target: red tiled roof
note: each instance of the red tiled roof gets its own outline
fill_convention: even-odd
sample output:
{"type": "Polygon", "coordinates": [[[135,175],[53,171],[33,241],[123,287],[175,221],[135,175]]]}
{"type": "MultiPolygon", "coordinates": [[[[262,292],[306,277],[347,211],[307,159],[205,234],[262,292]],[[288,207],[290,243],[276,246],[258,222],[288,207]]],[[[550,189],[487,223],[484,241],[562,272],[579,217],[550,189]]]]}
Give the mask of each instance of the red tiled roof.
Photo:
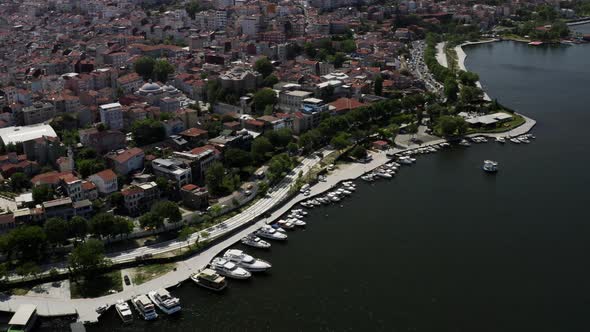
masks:
{"type": "Polygon", "coordinates": [[[180,189],[188,191],[192,191],[198,188],[199,187],[193,184],[189,184],[185,185],[180,189]]]}
{"type": "Polygon", "coordinates": [[[118,177],[116,175],[111,169],[108,169],[104,170],[93,175],[100,177],[101,178],[106,182],[114,180],[118,177]]]}
{"type": "Polygon", "coordinates": [[[355,99],[347,98],[340,98],[335,101],[328,104],[336,108],[333,111],[338,112],[351,110],[367,105],[355,99]]]}
{"type": "Polygon", "coordinates": [[[211,150],[217,155],[221,154],[220,153],[220,152],[217,148],[212,145],[208,145],[210,144],[195,148],[190,151],[191,153],[192,154],[197,155],[206,151],[211,150]]]}
{"type": "Polygon", "coordinates": [[[180,133],[180,135],[184,136],[197,137],[202,135],[206,135],[208,132],[205,130],[198,128],[190,128],[180,133]]]}
{"type": "Polygon", "coordinates": [[[116,155],[109,157],[111,159],[119,163],[125,163],[134,157],[140,155],[144,153],[142,149],[137,147],[136,147],[129,149],[122,152],[116,155]]]}

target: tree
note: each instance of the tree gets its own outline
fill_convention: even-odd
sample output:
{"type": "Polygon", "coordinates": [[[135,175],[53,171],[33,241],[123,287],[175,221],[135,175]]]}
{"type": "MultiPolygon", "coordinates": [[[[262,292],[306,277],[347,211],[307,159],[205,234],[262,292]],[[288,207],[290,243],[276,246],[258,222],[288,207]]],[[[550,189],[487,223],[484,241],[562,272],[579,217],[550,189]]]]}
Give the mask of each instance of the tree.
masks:
{"type": "Polygon", "coordinates": [[[106,169],[106,167],[103,161],[102,160],[94,159],[86,159],[82,160],[77,160],[76,163],[77,169],[81,176],[85,178],[91,175],[106,169]]]}
{"type": "Polygon", "coordinates": [[[264,78],[263,81],[263,86],[271,88],[277,83],[280,81],[278,79],[275,75],[271,74],[270,75],[264,78]]]}
{"type": "Polygon", "coordinates": [[[357,146],[353,148],[350,155],[356,159],[361,159],[366,157],[367,155],[366,149],[359,145],[357,145],[357,146]]]}
{"type": "Polygon", "coordinates": [[[461,135],[465,133],[468,127],[467,124],[463,118],[458,116],[454,116],[444,115],[439,118],[436,127],[435,125],[435,130],[439,132],[443,136],[449,137],[447,136],[461,135]]]}
{"type": "Polygon", "coordinates": [[[457,95],[459,91],[459,88],[454,78],[449,77],[445,80],[444,85],[444,93],[448,100],[448,101],[453,102],[457,100],[457,95]]]}
{"type": "Polygon", "coordinates": [[[343,132],[335,136],[331,139],[330,144],[335,148],[339,150],[343,149],[349,146],[350,145],[349,136],[349,135],[343,132]]]}
{"type": "Polygon", "coordinates": [[[335,68],[341,68],[343,64],[346,60],[346,58],[345,54],[341,52],[337,52],[332,58],[331,56],[331,61],[334,65],[335,68]]]}
{"type": "Polygon", "coordinates": [[[223,189],[222,185],[224,176],[224,170],[223,165],[219,162],[214,162],[207,170],[205,174],[205,180],[207,187],[209,191],[212,195],[218,195],[222,193],[223,189]]]}
{"type": "Polygon", "coordinates": [[[287,146],[287,151],[291,154],[296,154],[299,148],[297,144],[293,142],[290,142],[287,146]]]}
{"type": "Polygon", "coordinates": [[[72,270],[76,272],[93,270],[93,269],[101,267],[106,264],[106,259],[104,253],[104,245],[102,241],[95,239],[88,239],[88,240],[74,249],[69,258],[69,265],[72,270]]]}
{"type": "Polygon", "coordinates": [[[198,2],[193,0],[186,5],[185,9],[190,18],[194,20],[196,16],[196,13],[200,11],[201,10],[200,6],[198,2]]]}
{"type": "Polygon", "coordinates": [[[49,185],[45,184],[41,184],[41,185],[35,187],[32,191],[33,199],[36,203],[40,203],[53,199],[54,194],[53,190],[49,185]]]}
{"type": "Polygon", "coordinates": [[[25,174],[21,172],[16,172],[10,176],[10,182],[12,190],[16,192],[20,192],[23,188],[28,188],[30,183],[29,181],[29,177],[25,174]]]}
{"type": "Polygon", "coordinates": [[[171,64],[166,60],[157,60],[154,65],[153,72],[153,77],[157,80],[162,82],[166,82],[168,79],[169,75],[173,74],[175,70],[174,66],[171,64]]]}
{"type": "Polygon", "coordinates": [[[56,245],[63,243],[68,237],[69,230],[68,227],[68,223],[62,218],[55,217],[48,219],[45,223],[44,228],[47,239],[49,243],[56,245]]]}
{"type": "Polygon", "coordinates": [[[42,228],[38,226],[25,226],[16,228],[9,233],[7,245],[12,249],[22,254],[24,259],[34,259],[38,260],[41,256],[42,250],[46,243],[47,239],[46,235],[42,228]]]}
{"type": "Polygon", "coordinates": [[[252,157],[255,162],[259,163],[263,162],[268,159],[269,155],[274,149],[274,147],[268,139],[264,135],[256,138],[253,142],[251,147],[251,151],[252,157]]]}
{"type": "Polygon", "coordinates": [[[268,88],[264,88],[257,91],[254,95],[253,101],[257,112],[263,113],[267,105],[275,105],[278,100],[275,91],[268,88]]]}
{"type": "Polygon", "coordinates": [[[224,160],[226,165],[231,168],[235,167],[236,168],[242,168],[251,165],[252,161],[251,155],[247,152],[241,149],[233,148],[228,148],[224,154],[224,160]]]}
{"type": "Polygon", "coordinates": [[[114,221],[112,231],[112,235],[126,235],[130,234],[133,230],[134,226],[133,222],[123,217],[117,216],[114,219],[114,221]]]}
{"type": "Polygon", "coordinates": [[[132,126],[131,130],[133,137],[135,141],[139,146],[146,145],[162,141],[166,138],[166,131],[163,124],[159,121],[154,120],[149,118],[143,120],[135,121],[132,126]]]}
{"type": "Polygon", "coordinates": [[[158,229],[164,225],[164,220],[162,217],[155,213],[151,212],[147,212],[139,218],[140,225],[145,228],[149,227],[158,229]]]}
{"type": "Polygon", "coordinates": [[[159,216],[163,219],[167,218],[171,222],[178,222],[182,220],[182,215],[178,206],[176,203],[169,201],[160,201],[151,207],[151,212],[159,216]]]}
{"type": "Polygon", "coordinates": [[[464,85],[473,86],[475,86],[476,82],[479,81],[479,76],[475,73],[467,71],[461,71],[459,74],[459,78],[460,82],[464,85]]]}
{"type": "Polygon", "coordinates": [[[376,95],[380,96],[382,95],[383,85],[383,81],[384,81],[381,75],[378,75],[376,79],[375,80],[374,87],[374,91],[376,95]]]}
{"type": "Polygon", "coordinates": [[[263,77],[264,78],[268,77],[273,71],[274,69],[273,65],[267,57],[263,57],[263,58],[258,59],[255,63],[254,69],[260,73],[263,77]]]}
{"type": "Polygon", "coordinates": [[[261,181],[258,188],[258,192],[263,196],[268,192],[269,186],[268,182],[264,181],[261,181]]]}
{"type": "Polygon", "coordinates": [[[118,208],[123,208],[124,206],[124,198],[121,192],[115,192],[108,196],[109,203],[110,201],[111,206],[118,208]]]}
{"type": "Polygon", "coordinates": [[[106,213],[99,213],[91,218],[89,224],[89,228],[92,233],[101,237],[109,236],[114,234],[114,230],[115,218],[112,214],[106,213]]]}
{"type": "Polygon", "coordinates": [[[88,231],[88,221],[84,218],[80,216],[75,216],[69,221],[68,226],[68,233],[70,237],[75,237],[81,239],[85,237],[88,231]]]}
{"type": "Polygon", "coordinates": [[[464,103],[468,104],[471,103],[475,103],[482,100],[483,95],[483,91],[479,88],[474,86],[463,86],[460,92],[460,100],[464,103]]]}
{"type": "Polygon", "coordinates": [[[153,75],[154,67],[156,62],[153,58],[144,56],[144,57],[139,58],[134,64],[134,68],[135,72],[141,76],[146,80],[151,79],[152,75],[153,75]]]}
{"type": "Polygon", "coordinates": [[[15,270],[16,273],[22,276],[27,276],[31,275],[35,276],[41,272],[41,270],[39,266],[33,262],[32,261],[28,261],[18,266],[15,270]]]}

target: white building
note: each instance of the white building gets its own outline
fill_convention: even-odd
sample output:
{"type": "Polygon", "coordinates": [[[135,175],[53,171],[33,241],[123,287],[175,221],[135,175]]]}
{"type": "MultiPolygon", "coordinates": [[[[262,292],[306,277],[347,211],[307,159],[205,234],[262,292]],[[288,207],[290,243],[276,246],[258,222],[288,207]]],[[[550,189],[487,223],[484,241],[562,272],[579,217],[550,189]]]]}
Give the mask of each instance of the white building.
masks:
{"type": "Polygon", "coordinates": [[[153,173],[157,176],[163,176],[170,180],[174,182],[178,188],[190,183],[192,180],[192,175],[191,168],[183,162],[179,160],[175,159],[165,159],[159,158],[152,161],[152,165],[153,173]]]}
{"type": "Polygon", "coordinates": [[[279,108],[286,112],[292,112],[301,111],[302,103],[304,99],[312,97],[314,93],[306,91],[296,90],[294,91],[281,91],[279,94],[279,108]]]}
{"type": "Polygon", "coordinates": [[[88,179],[93,182],[96,186],[100,194],[107,195],[114,192],[118,191],[118,185],[117,176],[111,169],[107,169],[102,171],[95,174],[89,176],[88,179]]]}
{"type": "Polygon", "coordinates": [[[100,111],[100,115],[101,121],[107,128],[117,130],[122,129],[124,125],[122,108],[120,103],[111,103],[107,104],[101,105],[99,107],[100,111]]]}

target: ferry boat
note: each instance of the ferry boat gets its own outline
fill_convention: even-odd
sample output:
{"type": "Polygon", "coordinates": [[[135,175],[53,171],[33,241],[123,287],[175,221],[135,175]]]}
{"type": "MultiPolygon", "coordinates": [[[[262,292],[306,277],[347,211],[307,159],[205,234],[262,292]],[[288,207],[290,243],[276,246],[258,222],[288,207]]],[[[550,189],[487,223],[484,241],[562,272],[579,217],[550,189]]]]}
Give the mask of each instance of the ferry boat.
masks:
{"type": "Polygon", "coordinates": [[[483,170],[490,173],[494,173],[498,171],[498,164],[496,161],[486,160],[485,159],[483,166],[482,165],[483,170]]]}
{"type": "Polygon", "coordinates": [[[178,298],[174,297],[164,288],[157,289],[159,290],[149,292],[148,296],[152,302],[154,302],[159,309],[165,313],[169,315],[173,314],[181,310],[180,301],[178,298]]]}
{"type": "Polygon", "coordinates": [[[135,308],[138,312],[141,317],[145,320],[154,320],[158,318],[158,314],[156,313],[154,304],[150,300],[146,295],[141,295],[134,297],[131,301],[135,308]]]}
{"type": "Polygon", "coordinates": [[[261,249],[267,249],[271,247],[271,244],[267,242],[252,234],[249,235],[241,239],[241,243],[248,246],[261,249]]]}
{"type": "Polygon", "coordinates": [[[206,268],[198,273],[192,275],[191,278],[196,284],[202,287],[215,291],[220,291],[224,290],[227,286],[227,282],[225,278],[214,271],[214,270],[206,268]]]}
{"type": "Polygon", "coordinates": [[[240,267],[252,272],[261,272],[266,271],[271,268],[272,265],[268,262],[261,259],[254,258],[253,256],[247,254],[241,250],[235,249],[229,249],[224,253],[223,258],[235,264],[240,267]]]}
{"type": "Polygon", "coordinates": [[[243,268],[239,267],[234,263],[220,257],[215,257],[209,266],[218,273],[226,277],[236,279],[247,279],[251,277],[251,273],[243,268]]]}
{"type": "Polygon", "coordinates": [[[126,301],[122,300],[118,300],[115,306],[115,308],[120,318],[122,319],[123,323],[128,323],[133,321],[133,314],[128,303],[126,301]]]}

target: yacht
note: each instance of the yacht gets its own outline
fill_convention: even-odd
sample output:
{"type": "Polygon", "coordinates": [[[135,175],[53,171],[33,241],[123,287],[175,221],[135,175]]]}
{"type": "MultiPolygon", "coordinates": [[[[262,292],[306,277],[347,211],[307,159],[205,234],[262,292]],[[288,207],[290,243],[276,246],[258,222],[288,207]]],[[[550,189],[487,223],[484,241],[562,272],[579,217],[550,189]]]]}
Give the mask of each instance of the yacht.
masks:
{"type": "Polygon", "coordinates": [[[270,226],[266,225],[261,228],[255,232],[256,235],[267,239],[276,240],[285,240],[287,239],[287,235],[280,232],[279,232],[270,226]]]}
{"type": "Polygon", "coordinates": [[[496,137],[495,141],[499,143],[504,144],[506,141],[504,137],[496,137]]]}
{"type": "Polygon", "coordinates": [[[140,295],[131,299],[131,301],[135,308],[138,312],[141,317],[145,320],[152,320],[157,319],[158,315],[155,310],[155,306],[146,295],[140,295]]]}
{"type": "Polygon", "coordinates": [[[520,144],[521,142],[521,141],[515,138],[510,139],[511,142],[516,144],[520,144]]]}
{"type": "Polygon", "coordinates": [[[530,143],[530,142],[527,137],[523,136],[521,137],[519,137],[518,140],[523,143],[527,144],[530,143]]]}
{"type": "Polygon", "coordinates": [[[463,139],[458,143],[458,144],[462,146],[463,146],[467,147],[471,145],[467,140],[463,139]]]}
{"type": "Polygon", "coordinates": [[[271,268],[271,264],[265,260],[255,258],[247,254],[241,250],[235,249],[229,249],[224,253],[223,258],[229,261],[234,263],[238,266],[252,272],[262,272],[267,270],[271,268]]]}
{"type": "Polygon", "coordinates": [[[306,226],[306,222],[302,220],[298,219],[293,219],[293,221],[292,221],[295,226],[303,227],[306,226]]]}
{"type": "Polygon", "coordinates": [[[496,161],[486,160],[485,160],[482,169],[483,167],[483,170],[490,173],[494,173],[498,171],[498,164],[496,161]]]}
{"type": "Polygon", "coordinates": [[[410,157],[400,157],[399,160],[400,163],[405,165],[409,165],[413,163],[412,162],[409,158],[410,157]]]}
{"type": "Polygon", "coordinates": [[[125,323],[132,322],[133,320],[133,315],[129,305],[125,300],[120,300],[116,302],[115,308],[119,316],[122,320],[125,323]]]}
{"type": "Polygon", "coordinates": [[[237,266],[236,264],[225,259],[216,256],[210,264],[211,268],[221,275],[225,276],[229,278],[240,279],[247,279],[251,277],[251,273],[246,270],[242,268],[237,266]]]}
{"type": "Polygon", "coordinates": [[[299,214],[304,216],[308,214],[305,210],[301,209],[295,209],[291,211],[298,214],[299,214]]]}
{"type": "Polygon", "coordinates": [[[282,233],[286,233],[285,229],[280,226],[282,225],[276,224],[272,224],[269,226],[278,232],[282,233]]]}
{"type": "Polygon", "coordinates": [[[227,282],[225,278],[217,273],[211,269],[206,268],[198,273],[191,275],[191,279],[198,285],[205,288],[215,291],[221,291],[227,287],[227,282]]]}
{"type": "Polygon", "coordinates": [[[282,219],[278,221],[278,225],[282,228],[289,230],[293,229],[295,225],[289,220],[291,219],[283,220],[282,219]]]}
{"type": "Polygon", "coordinates": [[[392,178],[392,175],[386,172],[381,170],[381,171],[378,172],[377,175],[382,177],[385,178],[392,178]]]}
{"type": "Polygon", "coordinates": [[[263,240],[258,237],[251,234],[241,239],[241,243],[243,244],[251,247],[263,249],[267,249],[271,247],[271,244],[263,240]]]}
{"type": "Polygon", "coordinates": [[[180,299],[174,297],[164,288],[157,289],[159,290],[149,292],[148,296],[156,305],[160,310],[169,315],[173,314],[177,312],[181,311],[180,299]]]}

